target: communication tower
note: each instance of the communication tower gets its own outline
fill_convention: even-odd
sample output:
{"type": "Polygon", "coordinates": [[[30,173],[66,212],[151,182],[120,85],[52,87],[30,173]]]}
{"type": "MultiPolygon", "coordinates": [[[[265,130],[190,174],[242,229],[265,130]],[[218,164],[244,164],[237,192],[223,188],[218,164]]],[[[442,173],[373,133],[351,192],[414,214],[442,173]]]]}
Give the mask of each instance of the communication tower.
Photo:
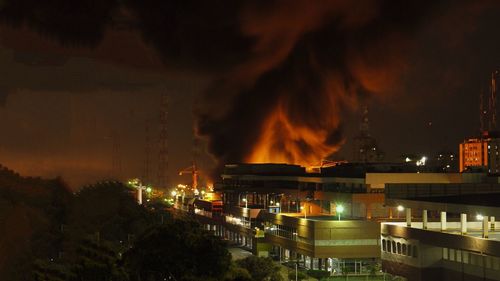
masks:
{"type": "Polygon", "coordinates": [[[168,104],[169,99],[167,94],[162,94],[161,98],[160,111],[160,128],[159,143],[158,160],[157,183],[158,187],[163,189],[167,188],[168,184],[168,140],[167,130],[168,104]]]}

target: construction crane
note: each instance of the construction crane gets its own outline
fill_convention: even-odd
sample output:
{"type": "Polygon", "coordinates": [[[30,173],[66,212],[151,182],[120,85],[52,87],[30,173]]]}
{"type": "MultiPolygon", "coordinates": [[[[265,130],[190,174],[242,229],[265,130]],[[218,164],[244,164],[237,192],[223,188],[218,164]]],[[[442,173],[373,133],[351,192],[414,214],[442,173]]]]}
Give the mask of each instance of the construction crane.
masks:
{"type": "Polygon", "coordinates": [[[197,162],[193,161],[191,166],[188,167],[184,169],[179,172],[179,175],[187,174],[191,174],[192,176],[192,186],[193,190],[197,190],[198,184],[198,178],[199,172],[197,168],[196,163],[197,162]]]}

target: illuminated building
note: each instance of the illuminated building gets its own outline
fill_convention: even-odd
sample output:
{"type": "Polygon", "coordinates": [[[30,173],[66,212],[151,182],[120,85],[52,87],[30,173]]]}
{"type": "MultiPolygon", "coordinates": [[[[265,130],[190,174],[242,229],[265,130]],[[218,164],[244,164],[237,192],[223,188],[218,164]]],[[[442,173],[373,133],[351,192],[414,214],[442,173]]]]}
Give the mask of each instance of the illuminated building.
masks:
{"type": "Polygon", "coordinates": [[[460,172],[477,169],[484,170],[491,174],[497,174],[500,172],[499,161],[500,139],[498,138],[497,123],[496,117],[497,113],[496,105],[498,85],[497,81],[500,75],[499,71],[494,71],[491,74],[490,84],[488,93],[480,93],[480,132],[482,133],[480,138],[472,138],[464,141],[459,147],[459,155],[460,159],[459,164],[459,170],[460,172]],[[486,96],[487,103],[484,102],[486,96]]]}
{"type": "Polygon", "coordinates": [[[388,184],[385,190],[386,205],[393,206],[399,206],[405,219],[403,222],[382,222],[381,227],[381,255],[383,271],[403,278],[410,281],[437,280],[500,280],[500,234],[499,230],[500,224],[495,218],[500,217],[500,208],[498,204],[500,197],[500,185],[497,178],[493,178],[491,183],[484,182],[480,184],[463,183],[441,184],[388,184]]]}
{"type": "Polygon", "coordinates": [[[469,169],[482,169],[492,174],[496,174],[500,172],[500,160],[499,156],[500,148],[500,138],[487,137],[485,138],[475,138],[469,139],[460,144],[459,149],[459,171],[463,172],[469,169]]]}
{"type": "Polygon", "coordinates": [[[346,267],[351,268],[358,273],[367,273],[366,269],[380,260],[380,221],[404,219],[396,207],[385,205],[384,189],[387,184],[396,183],[452,183],[481,182],[485,174],[463,173],[415,173],[415,165],[380,163],[362,164],[344,163],[336,166],[316,169],[309,173],[302,166],[281,164],[236,164],[226,165],[220,181],[215,185],[215,191],[220,197],[223,203],[222,211],[215,212],[213,205],[187,199],[178,208],[192,213],[201,224],[216,235],[222,237],[249,249],[257,256],[269,256],[281,261],[292,260],[299,261],[305,268],[329,271],[333,274],[341,274],[346,267]]]}

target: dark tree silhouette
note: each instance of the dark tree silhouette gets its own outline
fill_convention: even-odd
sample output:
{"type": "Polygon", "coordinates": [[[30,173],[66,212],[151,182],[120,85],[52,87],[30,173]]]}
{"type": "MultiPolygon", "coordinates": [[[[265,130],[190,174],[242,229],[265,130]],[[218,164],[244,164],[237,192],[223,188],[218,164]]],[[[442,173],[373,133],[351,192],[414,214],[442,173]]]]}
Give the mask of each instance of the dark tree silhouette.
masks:
{"type": "Polygon", "coordinates": [[[131,250],[125,254],[125,262],[130,273],[131,280],[164,280],[164,278],[175,278],[172,280],[222,280],[230,265],[230,255],[223,242],[206,231],[200,228],[198,224],[194,222],[181,220],[176,220],[150,230],[140,237],[139,237],[131,250]]]}
{"type": "Polygon", "coordinates": [[[247,270],[251,275],[253,281],[262,281],[266,280],[275,281],[281,281],[282,277],[280,273],[280,267],[273,262],[271,258],[265,258],[253,256],[248,257],[237,261],[237,265],[247,270]]]}

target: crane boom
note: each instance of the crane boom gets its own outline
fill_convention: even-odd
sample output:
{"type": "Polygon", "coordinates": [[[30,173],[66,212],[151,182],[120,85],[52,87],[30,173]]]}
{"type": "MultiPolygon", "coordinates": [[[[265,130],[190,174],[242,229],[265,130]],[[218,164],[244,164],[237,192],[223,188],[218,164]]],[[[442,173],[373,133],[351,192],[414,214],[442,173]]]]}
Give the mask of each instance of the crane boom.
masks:
{"type": "Polygon", "coordinates": [[[179,175],[187,174],[191,174],[192,176],[192,187],[195,191],[197,189],[198,185],[198,175],[199,173],[196,166],[196,162],[194,161],[193,161],[191,166],[188,167],[184,169],[179,172],[179,175]]]}

